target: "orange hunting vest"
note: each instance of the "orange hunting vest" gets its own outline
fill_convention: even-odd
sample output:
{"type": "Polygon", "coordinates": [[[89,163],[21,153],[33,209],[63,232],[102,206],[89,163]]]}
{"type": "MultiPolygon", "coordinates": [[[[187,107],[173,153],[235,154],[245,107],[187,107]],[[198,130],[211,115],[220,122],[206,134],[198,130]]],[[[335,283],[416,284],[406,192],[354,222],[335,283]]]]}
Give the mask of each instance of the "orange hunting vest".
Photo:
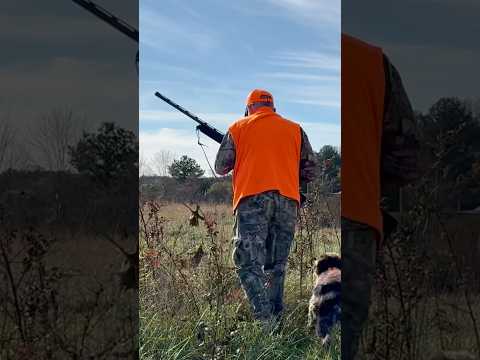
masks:
{"type": "Polygon", "coordinates": [[[370,226],[378,230],[381,238],[383,231],[383,222],[380,207],[381,190],[380,169],[382,130],[384,111],[385,85],[385,77],[382,50],[347,35],[342,34],[341,75],[341,94],[342,98],[341,111],[341,154],[342,158],[341,179],[342,184],[341,207],[341,216],[370,226]]]}
{"type": "Polygon", "coordinates": [[[234,141],[236,157],[233,173],[233,209],[235,210],[242,198],[271,190],[278,190],[283,196],[300,201],[299,186],[299,168],[301,145],[301,134],[299,125],[280,116],[265,106],[254,114],[241,119],[230,126],[229,131],[234,141]]]}

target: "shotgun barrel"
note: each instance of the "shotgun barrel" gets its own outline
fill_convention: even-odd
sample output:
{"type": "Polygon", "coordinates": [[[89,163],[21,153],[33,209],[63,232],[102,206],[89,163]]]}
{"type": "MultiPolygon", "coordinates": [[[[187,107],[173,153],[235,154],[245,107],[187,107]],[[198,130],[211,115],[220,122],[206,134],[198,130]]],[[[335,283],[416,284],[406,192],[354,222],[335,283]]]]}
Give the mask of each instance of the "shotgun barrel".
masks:
{"type": "Polygon", "coordinates": [[[204,134],[220,144],[223,140],[224,134],[215,128],[211,126],[206,122],[174,102],[170,99],[158,92],[155,92],[155,95],[170,105],[190,118],[199,124],[196,128],[204,134]]]}

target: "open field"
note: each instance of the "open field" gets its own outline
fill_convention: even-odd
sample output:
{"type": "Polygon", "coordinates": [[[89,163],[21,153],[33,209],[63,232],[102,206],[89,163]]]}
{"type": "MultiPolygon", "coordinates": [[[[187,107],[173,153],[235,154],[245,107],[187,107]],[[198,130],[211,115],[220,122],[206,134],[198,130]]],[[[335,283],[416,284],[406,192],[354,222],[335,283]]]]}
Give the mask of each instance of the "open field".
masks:
{"type": "Polygon", "coordinates": [[[340,335],[337,327],[332,345],[329,349],[323,349],[313,332],[306,328],[308,301],[313,281],[311,266],[314,260],[327,251],[340,251],[339,229],[335,226],[338,222],[332,221],[331,226],[319,225],[303,213],[289,259],[285,295],[286,310],[283,325],[278,331],[265,335],[251,317],[250,310],[235,274],[231,258],[233,217],[229,206],[221,205],[199,205],[206,219],[196,227],[189,225],[190,210],[180,204],[168,204],[148,203],[141,212],[140,265],[140,354],[143,359],[340,359],[340,335]]]}

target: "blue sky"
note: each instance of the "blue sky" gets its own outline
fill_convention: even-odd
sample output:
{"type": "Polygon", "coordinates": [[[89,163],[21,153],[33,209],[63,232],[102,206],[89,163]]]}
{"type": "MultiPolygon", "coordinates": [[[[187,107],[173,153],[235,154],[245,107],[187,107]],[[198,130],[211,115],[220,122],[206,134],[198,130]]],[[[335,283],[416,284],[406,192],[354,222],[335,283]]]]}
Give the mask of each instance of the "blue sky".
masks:
{"type": "MultiPolygon", "coordinates": [[[[315,150],[326,144],[340,146],[340,0],[246,0],[242,1],[196,0],[140,0],[140,151],[144,161],[149,161],[157,151],[168,150],[178,156],[185,154],[196,159],[206,170],[207,166],[201,149],[197,144],[193,121],[154,96],[155,90],[160,92],[224,132],[231,123],[243,115],[245,97],[253,88],[264,88],[273,94],[278,114],[302,124],[315,150]]],[[[202,135],[210,162],[214,160],[218,145],[202,135]]]]}

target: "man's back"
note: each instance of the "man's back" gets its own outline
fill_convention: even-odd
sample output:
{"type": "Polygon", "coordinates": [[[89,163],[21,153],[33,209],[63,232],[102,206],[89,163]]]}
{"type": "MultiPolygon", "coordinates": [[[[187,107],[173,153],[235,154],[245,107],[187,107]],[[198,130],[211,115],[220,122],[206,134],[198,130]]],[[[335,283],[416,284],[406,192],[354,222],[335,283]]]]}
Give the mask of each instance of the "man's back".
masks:
{"type": "Polygon", "coordinates": [[[234,170],[234,208],[241,198],[270,190],[278,190],[283,196],[299,201],[299,168],[301,144],[301,135],[299,125],[283,118],[274,112],[267,109],[241,119],[234,123],[229,129],[229,133],[232,135],[236,150],[236,160],[234,170]]]}
{"type": "Polygon", "coordinates": [[[383,65],[383,55],[382,50],[346,35],[342,35],[342,190],[342,216],[347,218],[374,227],[380,234],[382,230],[382,220],[380,210],[381,183],[380,175],[382,128],[384,107],[385,89],[385,75],[383,65]]]}

